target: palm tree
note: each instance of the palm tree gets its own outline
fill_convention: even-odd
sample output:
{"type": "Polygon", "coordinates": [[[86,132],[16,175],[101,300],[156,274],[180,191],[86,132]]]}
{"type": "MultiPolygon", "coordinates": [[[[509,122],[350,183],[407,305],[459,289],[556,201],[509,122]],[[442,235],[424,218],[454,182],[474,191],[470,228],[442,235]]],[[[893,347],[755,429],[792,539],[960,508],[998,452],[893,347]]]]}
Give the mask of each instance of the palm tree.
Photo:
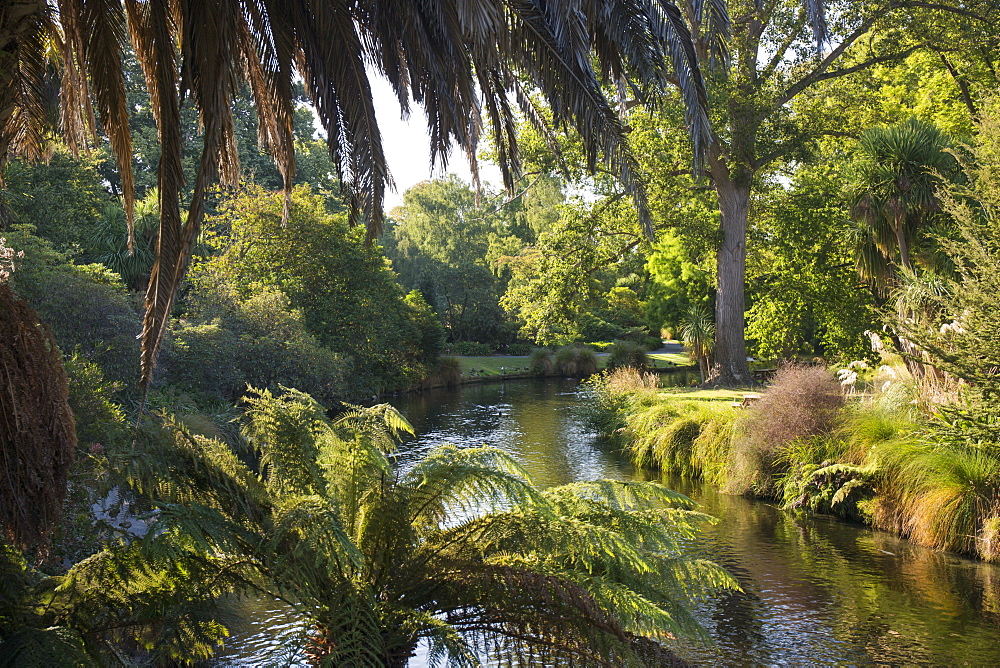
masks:
{"type": "Polygon", "coordinates": [[[688,608],[691,599],[717,587],[735,587],[732,578],[716,565],[683,556],[680,545],[708,518],[692,511],[689,499],[656,484],[597,481],[537,491],[517,462],[498,449],[440,446],[408,463],[393,453],[396,440],[412,428],[388,405],[351,409],[332,422],[308,395],[289,389],[280,396],[254,390],[247,399],[249,419],[244,432],[260,463],[251,469],[225,444],[176,430],[176,442],[143,459],[137,486],[159,497],[160,514],[147,550],[189,563],[215,564],[230,579],[244,577],[236,591],[264,591],[290,602],[312,623],[307,653],[322,665],[404,666],[422,640],[428,643],[432,655],[460,665],[478,665],[481,656],[532,656],[550,663],[598,661],[616,665],[658,665],[673,656],[664,644],[677,635],[704,636],[688,608]]]}
{"type": "Polygon", "coordinates": [[[701,379],[704,384],[706,380],[710,369],[709,356],[712,352],[715,339],[715,326],[712,320],[710,312],[704,307],[699,305],[691,305],[681,330],[681,335],[684,345],[690,348],[691,354],[698,362],[701,379]]]}
{"type": "Polygon", "coordinates": [[[856,242],[859,273],[878,289],[883,289],[894,282],[899,270],[913,270],[915,244],[919,239],[919,233],[941,214],[937,191],[944,183],[943,179],[955,174],[958,164],[949,149],[949,138],[931,123],[912,118],[895,125],[871,128],[862,135],[856,175],[848,196],[852,216],[858,225],[856,242]]]}

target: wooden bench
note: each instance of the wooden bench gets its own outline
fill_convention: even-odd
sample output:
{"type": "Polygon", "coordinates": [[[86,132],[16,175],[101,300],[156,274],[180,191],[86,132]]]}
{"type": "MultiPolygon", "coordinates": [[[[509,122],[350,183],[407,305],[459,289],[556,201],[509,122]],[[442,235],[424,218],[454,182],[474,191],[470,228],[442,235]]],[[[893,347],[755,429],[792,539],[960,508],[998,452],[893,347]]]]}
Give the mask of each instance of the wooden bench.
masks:
{"type": "Polygon", "coordinates": [[[735,401],[731,403],[731,407],[743,408],[747,408],[762,397],[760,393],[744,393],[741,401],[735,401]]]}

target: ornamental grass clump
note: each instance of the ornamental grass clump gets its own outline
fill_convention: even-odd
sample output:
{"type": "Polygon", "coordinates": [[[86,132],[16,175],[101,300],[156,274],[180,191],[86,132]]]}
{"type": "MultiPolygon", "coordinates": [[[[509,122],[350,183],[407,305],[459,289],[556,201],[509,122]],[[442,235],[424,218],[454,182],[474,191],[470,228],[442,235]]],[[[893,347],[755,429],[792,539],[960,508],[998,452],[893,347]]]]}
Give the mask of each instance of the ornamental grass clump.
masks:
{"type": "Polygon", "coordinates": [[[622,368],[633,368],[642,371],[648,368],[650,361],[646,349],[640,344],[634,341],[620,340],[614,342],[607,350],[608,356],[606,368],[612,370],[622,368]]]}
{"type": "Polygon", "coordinates": [[[874,509],[873,523],[883,529],[896,532],[928,547],[975,555],[987,561],[1000,560],[1000,452],[994,444],[968,443],[946,441],[932,425],[930,430],[914,434],[910,438],[889,440],[874,447],[868,458],[879,470],[879,492],[874,509]]]}
{"type": "Polygon", "coordinates": [[[561,375],[572,378],[585,378],[598,372],[598,363],[595,353],[591,349],[572,345],[562,347],[556,352],[554,360],[555,370],[561,375]]]}
{"type": "Polygon", "coordinates": [[[544,377],[552,375],[554,367],[552,356],[549,350],[542,348],[532,350],[530,357],[529,368],[529,373],[534,376],[539,377],[544,377]]]}
{"type": "Polygon", "coordinates": [[[836,424],[839,412],[844,404],[844,397],[838,381],[822,366],[788,365],[779,369],[772,383],[750,409],[741,426],[741,435],[734,440],[729,481],[726,491],[743,494],[749,493],[776,499],[780,494],[778,477],[788,470],[787,460],[781,455],[794,441],[809,439],[830,433],[836,424]]]}
{"type": "Polygon", "coordinates": [[[435,378],[439,383],[448,387],[453,387],[459,385],[462,379],[462,373],[461,362],[457,357],[451,356],[442,356],[437,360],[435,378]]]}
{"type": "Polygon", "coordinates": [[[707,473],[713,481],[718,481],[725,470],[730,448],[734,412],[728,408],[715,407],[706,402],[696,401],[682,401],[662,396],[659,401],[638,409],[626,416],[625,431],[630,437],[629,447],[635,464],[698,479],[707,473]]]}
{"type": "Polygon", "coordinates": [[[578,413],[584,422],[606,438],[616,442],[621,440],[626,430],[625,418],[634,407],[651,405],[656,402],[656,392],[659,380],[655,374],[641,372],[631,367],[628,367],[593,375],[582,383],[585,400],[578,408],[578,413]]]}

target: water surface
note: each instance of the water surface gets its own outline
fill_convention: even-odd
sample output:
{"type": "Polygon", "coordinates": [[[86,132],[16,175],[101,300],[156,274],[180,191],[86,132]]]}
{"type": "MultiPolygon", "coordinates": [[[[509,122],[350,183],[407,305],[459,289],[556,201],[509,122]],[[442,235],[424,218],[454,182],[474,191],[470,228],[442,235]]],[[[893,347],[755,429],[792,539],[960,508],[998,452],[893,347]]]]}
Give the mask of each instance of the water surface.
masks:
{"type": "MultiPolygon", "coordinates": [[[[892,536],[829,518],[786,513],[766,503],[721,494],[700,483],[671,478],[665,482],[695,499],[704,511],[719,518],[693,549],[723,565],[739,579],[744,592],[722,594],[701,604],[697,616],[716,640],[715,646],[681,646],[679,654],[703,665],[1000,665],[1000,567],[924,549],[892,536]]],[[[469,446],[489,444],[509,451],[524,465],[536,483],[545,486],[595,478],[636,479],[651,475],[637,470],[584,426],[575,411],[579,401],[575,382],[550,380],[471,385],[450,391],[437,391],[391,400],[413,423],[419,436],[401,450],[404,462],[440,442],[469,446]]],[[[300,628],[282,607],[271,602],[249,602],[247,628],[232,638],[219,665],[255,665],[292,656],[280,644],[280,637],[300,628]]],[[[419,656],[410,665],[421,666],[426,660],[419,656]]]]}

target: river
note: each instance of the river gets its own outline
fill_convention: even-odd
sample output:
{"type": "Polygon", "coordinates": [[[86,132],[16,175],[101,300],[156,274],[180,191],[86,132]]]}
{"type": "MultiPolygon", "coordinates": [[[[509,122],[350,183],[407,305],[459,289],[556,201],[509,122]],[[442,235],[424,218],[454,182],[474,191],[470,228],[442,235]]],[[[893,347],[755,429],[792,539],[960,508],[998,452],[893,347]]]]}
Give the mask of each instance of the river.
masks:
{"type": "MultiPolygon", "coordinates": [[[[690,496],[720,521],[707,530],[695,549],[724,566],[739,579],[744,592],[724,594],[704,602],[696,612],[715,640],[714,646],[683,646],[678,653],[693,662],[705,665],[804,665],[827,664],[870,665],[1000,665],[1000,567],[922,548],[890,535],[828,518],[787,513],[768,504],[722,494],[699,482],[671,479],[664,482],[690,496]]],[[[649,477],[607,446],[581,423],[574,411],[579,401],[576,382],[550,380],[471,385],[452,391],[436,391],[391,400],[413,424],[419,437],[404,446],[401,457],[405,460],[445,440],[460,445],[492,445],[509,451],[523,464],[537,484],[545,486],[598,478],[633,479],[649,477]]],[[[294,649],[280,650],[282,633],[298,629],[298,622],[281,608],[261,601],[244,603],[243,615],[251,620],[231,639],[216,665],[258,665],[289,657],[294,664],[294,649]]],[[[410,664],[418,668],[426,662],[419,656],[410,664]]]]}

